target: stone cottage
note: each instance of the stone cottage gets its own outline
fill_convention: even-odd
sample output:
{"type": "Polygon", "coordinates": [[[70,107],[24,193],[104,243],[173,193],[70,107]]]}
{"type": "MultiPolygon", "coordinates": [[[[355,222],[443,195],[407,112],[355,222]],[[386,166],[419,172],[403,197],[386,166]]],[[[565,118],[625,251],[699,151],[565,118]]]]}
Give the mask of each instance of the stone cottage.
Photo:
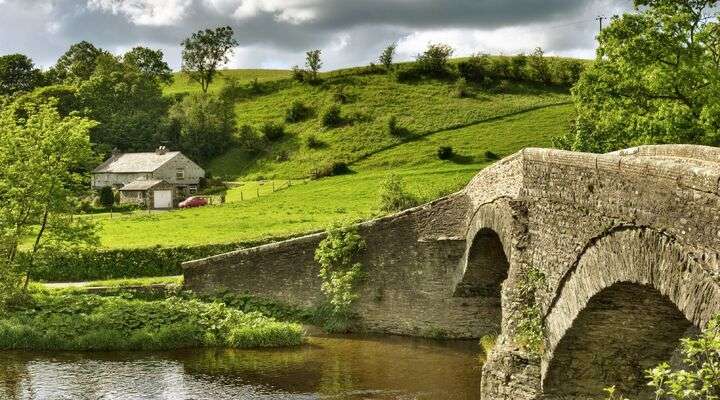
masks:
{"type": "Polygon", "coordinates": [[[93,189],[98,190],[104,187],[112,187],[120,191],[121,203],[134,203],[153,208],[162,209],[172,208],[181,200],[195,193],[198,189],[200,179],[205,176],[205,172],[200,166],[178,151],[169,151],[162,145],[155,152],[139,153],[121,153],[114,151],[111,157],[93,170],[91,185],[93,189]]]}

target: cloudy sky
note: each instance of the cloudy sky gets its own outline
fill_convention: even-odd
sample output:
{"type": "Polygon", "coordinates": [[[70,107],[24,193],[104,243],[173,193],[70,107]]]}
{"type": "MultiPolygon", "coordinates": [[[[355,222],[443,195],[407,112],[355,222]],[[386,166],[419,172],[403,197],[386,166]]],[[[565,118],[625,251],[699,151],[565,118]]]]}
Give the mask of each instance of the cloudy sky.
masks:
{"type": "Polygon", "coordinates": [[[236,49],[229,67],[286,68],[303,62],[305,50],[317,48],[322,49],[326,69],[365,64],[375,60],[381,49],[392,42],[398,42],[398,59],[411,59],[430,43],[447,43],[454,47],[458,56],[480,52],[510,54],[542,46],[549,54],[585,57],[593,57],[598,24],[595,18],[599,15],[610,16],[630,9],[632,0],[286,0],[0,0],[0,54],[25,53],[40,66],[49,68],[72,43],[85,40],[118,54],[137,45],[163,49],[167,60],[174,70],[180,66],[180,41],[200,28],[231,25],[241,46],[236,49]]]}

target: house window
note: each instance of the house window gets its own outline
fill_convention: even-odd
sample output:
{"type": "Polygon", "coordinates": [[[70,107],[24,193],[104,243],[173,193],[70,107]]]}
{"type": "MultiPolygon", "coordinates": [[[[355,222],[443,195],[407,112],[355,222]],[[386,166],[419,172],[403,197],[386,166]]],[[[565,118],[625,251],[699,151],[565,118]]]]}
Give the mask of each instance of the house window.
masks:
{"type": "Polygon", "coordinates": [[[176,172],[176,179],[183,180],[185,176],[185,172],[184,169],[177,169],[176,172]]]}

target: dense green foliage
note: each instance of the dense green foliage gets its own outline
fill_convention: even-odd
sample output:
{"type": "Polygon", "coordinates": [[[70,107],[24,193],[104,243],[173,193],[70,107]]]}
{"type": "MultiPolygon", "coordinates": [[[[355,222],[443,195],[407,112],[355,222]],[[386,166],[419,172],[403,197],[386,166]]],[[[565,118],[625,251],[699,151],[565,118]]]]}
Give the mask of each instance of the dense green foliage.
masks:
{"type": "Polygon", "coordinates": [[[320,265],[319,277],[322,281],[321,290],[326,296],[335,314],[350,317],[352,305],[358,297],[357,288],[363,277],[363,266],[357,260],[365,247],[365,243],[355,226],[344,226],[335,224],[326,231],[326,237],[321,241],[315,253],[315,259],[320,265]]]}
{"type": "Polygon", "coordinates": [[[29,302],[14,307],[0,315],[0,349],[54,350],[159,350],[195,347],[231,347],[236,348],[288,346],[302,344],[303,332],[301,325],[280,322],[256,312],[245,313],[228,307],[223,304],[173,298],[159,301],[147,301],[128,299],[121,297],[103,297],[91,295],[42,293],[34,293],[29,302]]]}
{"type": "Polygon", "coordinates": [[[229,57],[238,43],[233,37],[234,33],[230,26],[226,26],[213,29],[201,30],[192,34],[190,38],[185,39],[182,43],[183,48],[182,55],[182,70],[191,80],[200,84],[203,93],[207,93],[209,86],[214,81],[218,68],[225,64],[229,61],[229,57]]]}
{"type": "Polygon", "coordinates": [[[169,111],[170,126],[167,133],[166,142],[173,148],[180,149],[184,154],[192,159],[202,162],[223,153],[228,145],[232,144],[236,128],[236,121],[233,109],[233,105],[229,102],[212,94],[193,94],[186,97],[172,106],[169,111]]]}
{"type": "Polygon", "coordinates": [[[465,78],[467,82],[491,88],[497,85],[503,80],[509,80],[517,82],[528,82],[569,87],[575,84],[588,63],[579,60],[549,57],[544,56],[542,49],[538,48],[529,57],[522,53],[511,57],[495,57],[487,55],[474,55],[458,63],[458,71],[460,76],[465,78]]]}
{"type": "Polygon", "coordinates": [[[0,275],[3,281],[11,283],[19,270],[24,273],[26,285],[30,278],[33,264],[36,258],[54,249],[71,247],[78,242],[96,243],[93,227],[84,220],[71,218],[76,209],[78,195],[84,191],[82,169],[92,159],[88,131],[96,124],[89,120],[77,117],[61,117],[51,103],[37,105],[28,103],[22,108],[12,106],[0,110],[0,275]],[[29,251],[20,253],[18,248],[31,237],[29,251]]]}
{"type": "Polygon", "coordinates": [[[578,112],[575,130],[557,143],[564,147],[582,151],[605,152],[642,144],[677,143],[718,144],[720,129],[720,25],[719,21],[705,17],[706,12],[718,2],[714,0],[675,1],[671,0],[635,1],[639,8],[637,12],[614,18],[611,24],[600,35],[596,62],[585,72],[573,91],[578,112]]]}
{"type": "Polygon", "coordinates": [[[112,279],[178,275],[182,273],[181,263],[231,251],[257,243],[234,243],[232,244],[218,244],[195,246],[161,247],[117,249],[76,248],[69,251],[57,250],[43,255],[36,260],[32,272],[33,277],[37,280],[53,282],[64,282],[112,279]]]}
{"type": "Polygon", "coordinates": [[[162,51],[149,49],[144,47],[135,47],[123,55],[123,62],[128,65],[131,66],[141,73],[145,75],[153,78],[159,82],[165,84],[170,84],[174,81],[172,71],[164,60],[162,51]]]}
{"type": "Polygon", "coordinates": [[[310,75],[310,79],[313,81],[317,80],[319,71],[322,67],[321,54],[321,50],[311,50],[306,53],[306,61],[305,65],[310,75]]]}
{"type": "Polygon", "coordinates": [[[379,61],[382,66],[389,72],[392,70],[397,44],[393,43],[384,49],[379,57],[379,61]]]}
{"type": "MultiPolygon", "coordinates": [[[[662,363],[656,367],[647,371],[648,385],[654,389],[658,399],[677,400],[715,400],[720,399],[720,314],[709,322],[700,336],[696,338],[684,338],[681,342],[681,350],[683,357],[684,368],[673,368],[666,362],[662,363]]],[[[623,400],[622,394],[613,387],[606,389],[609,400],[623,400]]]]}
{"type": "Polygon", "coordinates": [[[40,70],[36,68],[33,62],[27,56],[20,54],[12,54],[10,55],[0,56],[0,96],[5,95],[11,95],[17,92],[24,91],[29,91],[40,84],[43,78],[40,70]]]}
{"type": "Polygon", "coordinates": [[[382,182],[380,190],[379,201],[379,207],[382,212],[395,212],[404,210],[419,205],[420,202],[415,195],[408,192],[406,185],[403,179],[397,175],[391,173],[387,179],[382,182]]]}
{"type": "Polygon", "coordinates": [[[86,41],[82,41],[71,46],[58,60],[56,64],[49,72],[51,79],[57,82],[67,82],[72,83],[87,80],[94,73],[101,56],[111,56],[107,51],[97,48],[92,44],[86,41]]]}

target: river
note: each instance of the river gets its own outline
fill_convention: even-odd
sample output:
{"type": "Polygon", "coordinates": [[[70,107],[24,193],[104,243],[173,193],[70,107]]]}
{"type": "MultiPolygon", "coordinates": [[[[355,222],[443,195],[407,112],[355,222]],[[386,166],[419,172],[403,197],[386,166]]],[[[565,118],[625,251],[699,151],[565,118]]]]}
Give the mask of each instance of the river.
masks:
{"type": "Polygon", "coordinates": [[[477,341],[437,341],[403,337],[346,335],[311,337],[305,345],[295,348],[258,350],[189,350],[155,353],[64,353],[0,352],[0,400],[152,400],[303,399],[370,399],[374,400],[449,399],[479,399],[480,366],[477,356],[480,351],[477,341]]]}

